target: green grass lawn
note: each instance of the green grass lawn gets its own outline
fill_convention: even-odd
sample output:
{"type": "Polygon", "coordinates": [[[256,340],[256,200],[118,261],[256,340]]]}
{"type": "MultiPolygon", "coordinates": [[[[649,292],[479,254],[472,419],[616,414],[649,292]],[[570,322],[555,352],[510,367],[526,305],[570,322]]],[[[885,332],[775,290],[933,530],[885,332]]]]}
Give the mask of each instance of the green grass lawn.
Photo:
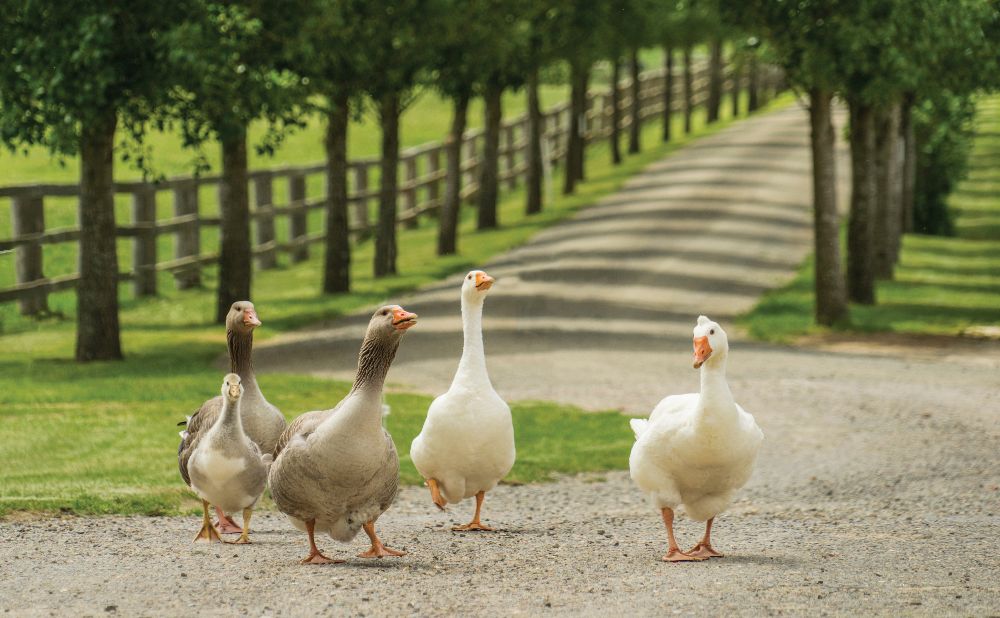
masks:
{"type": "MultiPolygon", "coordinates": [[[[979,103],[969,177],[959,185],[949,202],[956,216],[956,237],[938,237],[915,234],[906,234],[895,280],[878,282],[876,306],[851,305],[849,330],[892,332],[937,335],[959,335],[971,326],[1000,325],[1000,96],[982,99],[979,103]]],[[[754,337],[768,340],[788,341],[802,335],[828,332],[813,324],[813,263],[811,257],[801,268],[795,279],[785,287],[767,294],[741,322],[754,337]]]]}
{"type": "MultiPolygon", "coordinates": [[[[158,299],[137,301],[122,287],[123,362],[78,365],[72,361],[74,326],[72,319],[28,320],[6,312],[8,332],[0,338],[0,496],[0,512],[64,510],[77,513],[168,513],[186,510],[191,496],[176,473],[177,421],[217,392],[222,374],[211,363],[226,349],[222,327],[212,324],[215,272],[206,270],[206,290],[168,291],[158,299]]],[[[475,233],[472,208],[463,213],[459,256],[435,257],[436,227],[430,222],[400,233],[400,276],[375,280],[371,275],[371,241],[355,247],[353,294],[326,296],[317,293],[322,268],[318,252],[307,262],[260,273],[254,280],[254,299],[264,324],[258,339],[379,303],[452,273],[465,270],[524,242],[539,230],[616,190],[629,176],[696,137],[716,131],[730,122],[729,118],[707,129],[699,112],[694,136],[666,144],[659,143],[659,126],[651,122],[643,131],[646,151],[613,168],[606,143],[588,148],[588,179],[574,196],[557,196],[540,216],[524,217],[521,191],[504,194],[500,210],[501,229],[475,233]]],[[[551,474],[626,468],[631,437],[625,418],[614,412],[593,414],[548,403],[514,404],[519,460],[508,480],[523,482],[548,478],[551,474]]],[[[303,411],[333,406],[348,389],[344,383],[300,376],[270,374],[259,377],[268,398],[292,418],[303,411]]],[[[399,448],[404,483],[420,480],[407,457],[409,442],[419,430],[430,398],[397,392],[388,398],[393,410],[387,422],[399,448]]],[[[51,297],[72,316],[72,293],[51,297]]],[[[771,105],[785,105],[792,99],[783,96],[771,105]]]]}

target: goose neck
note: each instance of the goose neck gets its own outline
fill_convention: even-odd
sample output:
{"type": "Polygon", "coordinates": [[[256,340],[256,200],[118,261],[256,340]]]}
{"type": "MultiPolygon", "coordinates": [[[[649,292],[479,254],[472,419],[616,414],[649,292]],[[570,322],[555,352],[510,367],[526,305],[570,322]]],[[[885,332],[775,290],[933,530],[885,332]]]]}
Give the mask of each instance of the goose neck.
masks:
{"type": "Polygon", "coordinates": [[[253,337],[252,331],[243,334],[230,328],[227,332],[227,339],[231,372],[240,376],[244,389],[244,396],[253,399],[261,396],[255,376],[252,359],[253,337]]]}
{"type": "Polygon", "coordinates": [[[399,336],[391,336],[387,338],[367,336],[362,345],[359,355],[356,377],[351,390],[351,395],[370,395],[380,399],[386,376],[397,352],[400,341],[399,336]]]}
{"type": "Polygon", "coordinates": [[[488,381],[488,377],[485,359],[482,331],[482,324],[483,302],[470,301],[463,298],[462,303],[463,333],[463,350],[455,380],[459,379],[481,381],[488,381]]]}
{"type": "Polygon", "coordinates": [[[234,432],[242,434],[243,430],[241,419],[240,400],[232,401],[224,395],[223,398],[222,409],[217,426],[227,432],[234,432]]]}
{"type": "Polygon", "coordinates": [[[703,413],[717,413],[730,410],[735,414],[735,403],[726,378],[726,364],[724,355],[709,359],[700,369],[700,406],[703,413]]]}

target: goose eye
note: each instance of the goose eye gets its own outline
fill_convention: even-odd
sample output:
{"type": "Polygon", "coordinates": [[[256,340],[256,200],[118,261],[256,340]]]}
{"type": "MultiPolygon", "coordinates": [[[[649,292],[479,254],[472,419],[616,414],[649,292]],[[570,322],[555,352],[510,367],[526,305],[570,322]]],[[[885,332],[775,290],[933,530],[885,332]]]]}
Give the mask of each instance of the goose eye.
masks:
{"type": "Polygon", "coordinates": [[[467,280],[471,280],[472,278],[471,274],[470,276],[469,274],[467,277],[467,280]]]}
{"type": "Polygon", "coordinates": [[[710,330],[710,335],[714,335],[715,334],[715,330],[713,329],[710,330]]]}

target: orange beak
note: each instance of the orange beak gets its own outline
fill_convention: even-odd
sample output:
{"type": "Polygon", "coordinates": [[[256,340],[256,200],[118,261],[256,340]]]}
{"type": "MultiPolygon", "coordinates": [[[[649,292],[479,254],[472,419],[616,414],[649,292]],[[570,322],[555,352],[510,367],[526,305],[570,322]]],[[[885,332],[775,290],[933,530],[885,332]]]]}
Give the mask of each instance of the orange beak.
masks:
{"type": "Polygon", "coordinates": [[[476,290],[485,291],[490,289],[495,281],[495,279],[484,272],[476,272],[475,284],[476,290]]]}
{"type": "Polygon", "coordinates": [[[261,326],[262,322],[258,318],[254,309],[250,309],[245,311],[244,316],[244,325],[255,328],[261,326]]]}
{"type": "Polygon", "coordinates": [[[712,353],[712,349],[709,343],[707,335],[693,339],[694,358],[693,367],[696,369],[700,368],[708,359],[712,353]]]}
{"type": "Polygon", "coordinates": [[[396,307],[393,311],[393,326],[400,331],[404,331],[415,325],[417,320],[417,314],[409,312],[401,307],[396,307]]]}

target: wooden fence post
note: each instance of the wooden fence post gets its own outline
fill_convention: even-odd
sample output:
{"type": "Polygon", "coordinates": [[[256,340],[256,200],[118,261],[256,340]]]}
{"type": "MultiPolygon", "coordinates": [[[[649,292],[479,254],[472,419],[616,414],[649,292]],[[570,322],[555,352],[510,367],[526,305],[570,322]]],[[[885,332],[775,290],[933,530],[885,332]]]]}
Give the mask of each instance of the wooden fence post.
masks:
{"type": "Polygon", "coordinates": [[[293,210],[290,215],[290,242],[303,241],[299,244],[291,248],[291,262],[299,262],[307,260],[309,256],[309,247],[304,241],[307,235],[307,226],[308,212],[305,208],[306,192],[306,177],[301,174],[296,174],[289,177],[289,206],[299,210],[293,210]]]}
{"type": "MultiPolygon", "coordinates": [[[[43,233],[45,229],[43,197],[39,195],[26,195],[13,198],[12,220],[15,239],[25,235],[43,233]]],[[[15,271],[17,284],[44,279],[42,244],[36,241],[31,243],[17,246],[15,250],[15,271]]],[[[43,288],[34,293],[22,296],[19,300],[20,313],[25,316],[48,312],[47,293],[43,288]]]]}
{"type": "Polygon", "coordinates": [[[439,146],[427,151],[427,175],[432,178],[427,185],[427,198],[429,205],[433,212],[440,214],[440,187],[442,180],[434,177],[440,172],[441,154],[441,147],[439,146]]]}
{"type": "Polygon", "coordinates": [[[366,164],[361,164],[354,167],[354,190],[357,198],[354,204],[354,211],[355,225],[359,231],[358,238],[367,238],[370,234],[369,211],[368,212],[369,202],[367,195],[369,189],[368,178],[368,168],[366,164]]]}
{"type": "Polygon", "coordinates": [[[518,183],[518,179],[515,173],[517,151],[515,147],[517,125],[513,124],[509,124],[504,127],[504,136],[506,144],[505,159],[505,168],[508,176],[507,183],[508,189],[512,190],[516,188],[518,183]]]}
{"type": "MultiPolygon", "coordinates": [[[[174,191],[174,216],[195,215],[195,220],[178,228],[175,239],[175,258],[180,259],[200,255],[200,234],[198,185],[194,181],[177,186],[174,191]]],[[[175,283],[178,291],[201,286],[201,269],[200,265],[175,271],[175,283]]]]}
{"type": "Polygon", "coordinates": [[[277,252],[275,246],[275,227],[273,205],[273,178],[271,173],[262,173],[254,178],[254,195],[256,222],[256,243],[259,248],[271,244],[271,248],[260,253],[257,257],[257,267],[263,270],[274,268],[277,264],[277,252]]]}
{"type": "Polygon", "coordinates": [[[405,218],[404,225],[405,229],[412,229],[416,228],[418,224],[417,215],[417,191],[415,186],[417,175],[417,157],[413,155],[405,156],[403,161],[404,167],[404,184],[405,188],[402,195],[403,209],[402,211],[405,218]]]}
{"type": "Polygon", "coordinates": [[[153,296],[157,295],[157,273],[156,269],[157,257],[156,204],[156,189],[150,185],[146,185],[132,192],[132,206],[133,222],[136,228],[136,234],[133,240],[133,290],[136,297],[153,296]]]}

